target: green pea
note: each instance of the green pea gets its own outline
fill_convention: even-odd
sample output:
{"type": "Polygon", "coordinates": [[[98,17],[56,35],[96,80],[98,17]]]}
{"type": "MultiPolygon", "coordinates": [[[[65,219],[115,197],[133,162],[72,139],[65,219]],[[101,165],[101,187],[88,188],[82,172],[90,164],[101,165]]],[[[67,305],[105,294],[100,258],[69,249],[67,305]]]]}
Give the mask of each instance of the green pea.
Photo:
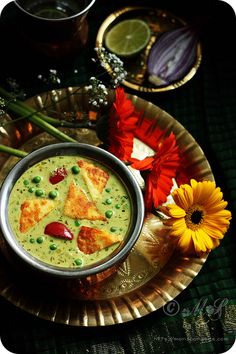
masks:
{"type": "Polygon", "coordinates": [[[112,204],[112,200],[113,199],[109,198],[107,199],[106,200],[106,204],[109,204],[107,205],[112,204]]]}
{"type": "Polygon", "coordinates": [[[54,244],[51,244],[49,248],[51,249],[49,250],[56,250],[57,249],[57,245],[53,243],[54,244]]]}
{"type": "Polygon", "coordinates": [[[24,180],[24,182],[23,182],[25,186],[29,185],[30,182],[28,180],[24,180]]]}
{"type": "Polygon", "coordinates": [[[35,188],[31,187],[27,190],[31,193],[34,193],[35,192],[35,188]]]}
{"type": "Polygon", "coordinates": [[[110,228],[111,233],[112,232],[116,232],[118,228],[113,226],[110,228]]]}
{"type": "Polygon", "coordinates": [[[112,210],[108,210],[105,212],[105,216],[108,218],[111,218],[113,215],[113,211],[112,210]]]}
{"type": "Polygon", "coordinates": [[[42,178],[39,176],[35,176],[32,180],[33,183],[39,183],[40,182],[42,178]]]}
{"type": "Polygon", "coordinates": [[[79,174],[80,170],[80,168],[79,167],[75,165],[75,166],[72,167],[71,170],[73,174],[79,174]]]}
{"type": "Polygon", "coordinates": [[[122,196],[121,201],[121,203],[123,203],[127,202],[127,198],[129,197],[125,196],[122,196]]]}
{"type": "Polygon", "coordinates": [[[44,239],[41,235],[40,237],[38,237],[36,241],[38,241],[36,242],[40,244],[43,243],[44,239]]]}
{"type": "Polygon", "coordinates": [[[58,192],[54,190],[52,191],[50,191],[49,194],[49,198],[54,199],[58,196],[58,192]]]}
{"type": "Polygon", "coordinates": [[[30,238],[30,243],[33,243],[31,244],[35,243],[35,239],[34,238],[30,238]]]}
{"type": "Polygon", "coordinates": [[[75,259],[74,263],[78,266],[81,266],[83,262],[82,259],[78,258],[79,259],[75,259]]]}
{"type": "Polygon", "coordinates": [[[120,204],[116,204],[115,207],[116,209],[120,209],[121,205],[120,207],[120,204]]]}
{"type": "Polygon", "coordinates": [[[81,224],[82,223],[78,220],[75,220],[74,224],[76,225],[74,226],[80,226],[81,224]]]}
{"type": "Polygon", "coordinates": [[[108,193],[112,192],[111,191],[111,188],[107,188],[104,190],[108,193]]]}
{"type": "Polygon", "coordinates": [[[37,189],[35,192],[35,195],[39,197],[43,195],[44,193],[45,192],[41,189],[37,189]]]}

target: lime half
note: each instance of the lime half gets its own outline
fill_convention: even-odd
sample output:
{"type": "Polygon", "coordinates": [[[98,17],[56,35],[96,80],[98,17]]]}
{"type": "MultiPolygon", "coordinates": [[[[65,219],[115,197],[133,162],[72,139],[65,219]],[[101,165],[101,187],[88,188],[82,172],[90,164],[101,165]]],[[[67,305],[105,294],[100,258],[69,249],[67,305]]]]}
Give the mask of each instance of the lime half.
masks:
{"type": "Polygon", "coordinates": [[[124,20],[118,23],[108,31],[105,37],[105,45],[108,50],[121,57],[129,57],[134,55],[138,53],[145,48],[149,41],[151,33],[150,29],[146,22],[138,19],[127,19],[129,20],[124,20]]]}

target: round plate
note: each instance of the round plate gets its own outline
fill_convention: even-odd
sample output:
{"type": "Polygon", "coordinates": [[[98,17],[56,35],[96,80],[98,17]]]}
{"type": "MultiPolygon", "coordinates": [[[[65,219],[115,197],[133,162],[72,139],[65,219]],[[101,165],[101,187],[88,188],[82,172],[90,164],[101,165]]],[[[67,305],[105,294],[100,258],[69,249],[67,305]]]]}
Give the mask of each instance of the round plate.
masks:
{"type": "MultiPolygon", "coordinates": [[[[149,213],[146,217],[143,229],[139,240],[126,260],[112,276],[95,284],[86,283],[82,285],[76,281],[70,283],[61,290],[60,284],[56,288],[48,286],[39,289],[37,286],[17,278],[9,266],[2,254],[0,254],[0,294],[16,306],[38,317],[55,322],[76,326],[101,326],[127,322],[146,315],[160,308],[179,294],[188,286],[201,269],[207,257],[197,258],[185,257],[175,253],[174,247],[168,237],[168,229],[164,227],[161,220],[156,215],[149,213]]],[[[190,178],[214,180],[210,166],[201,149],[194,139],[182,125],[166,112],[157,106],[136,96],[128,95],[137,109],[143,112],[140,118],[147,117],[156,120],[158,125],[174,132],[182,156],[186,164],[186,170],[191,172],[190,178]]],[[[32,98],[27,101],[32,107],[43,110],[49,114],[60,117],[61,115],[70,116],[78,112],[83,104],[83,96],[77,94],[78,88],[68,88],[63,90],[49,92],[32,98]]],[[[44,145],[58,142],[48,134],[35,131],[31,126],[22,124],[23,130],[18,132],[18,136],[24,134],[24,144],[20,147],[28,152],[44,145]]],[[[66,132],[74,137],[79,141],[97,145],[101,144],[94,130],[89,128],[72,129],[64,128],[66,132]]],[[[3,166],[0,172],[1,182],[8,172],[19,159],[15,157],[10,157],[3,166]]],[[[150,148],[139,140],[135,147],[137,155],[150,148]]]]}
{"type": "MultiPolygon", "coordinates": [[[[145,49],[132,59],[123,59],[124,67],[128,74],[126,80],[122,83],[125,86],[138,91],[149,92],[160,92],[172,90],[177,88],[188,82],[196,73],[200,65],[202,57],[201,43],[198,43],[195,63],[193,65],[183,78],[170,84],[161,86],[159,87],[155,86],[149,82],[146,76],[147,60],[150,50],[156,39],[161,33],[177,28],[186,24],[185,21],[166,11],[154,8],[144,7],[125,7],[116,11],[107,17],[100,27],[97,34],[96,43],[97,48],[105,47],[104,41],[107,31],[117,23],[126,19],[136,18],[143,20],[148,23],[152,33],[150,40],[145,49]]],[[[108,63],[105,63],[105,67],[108,73],[112,76],[113,72],[108,63]]],[[[103,56],[99,56],[99,59],[104,62],[103,56]]]]}

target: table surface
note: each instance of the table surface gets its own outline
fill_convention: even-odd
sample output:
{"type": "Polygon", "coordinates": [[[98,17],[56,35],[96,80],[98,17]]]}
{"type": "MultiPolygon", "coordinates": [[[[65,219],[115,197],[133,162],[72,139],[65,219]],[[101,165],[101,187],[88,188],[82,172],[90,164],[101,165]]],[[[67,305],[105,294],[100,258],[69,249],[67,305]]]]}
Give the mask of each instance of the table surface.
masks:
{"type": "MultiPolygon", "coordinates": [[[[189,21],[202,16],[209,17],[208,23],[201,32],[203,55],[201,66],[192,80],[175,90],[161,93],[139,93],[138,96],[157,105],[172,115],[191,133],[203,150],[210,163],[217,185],[221,187],[233,216],[230,228],[220,246],[210,254],[203,268],[187,288],[176,299],[180,310],[172,317],[160,309],[142,318],[127,323],[107,327],[91,328],[72,327],[54,323],[33,316],[16,307],[4,298],[0,298],[0,334],[2,342],[7,349],[14,353],[56,353],[92,353],[111,354],[135,353],[139,354],[164,353],[223,353],[231,347],[235,339],[236,317],[235,237],[236,185],[236,103],[235,99],[236,89],[236,57],[233,48],[235,44],[236,25],[234,10],[226,3],[214,0],[183,1],[150,1],[150,5],[170,11],[189,21]],[[212,317],[207,310],[208,306],[218,307],[217,316],[212,317]],[[187,309],[191,311],[191,316],[183,316],[187,309]]],[[[45,59],[32,54],[29,48],[22,48],[13,27],[9,27],[9,20],[13,15],[14,10],[11,4],[0,21],[1,53],[0,85],[4,86],[11,79],[15,79],[28,97],[55,88],[49,83],[39,82],[36,75],[46,73],[50,69],[57,69],[61,79],[60,87],[83,85],[93,74],[93,64],[87,59],[93,57],[96,35],[100,25],[107,16],[115,10],[127,5],[140,5],[136,0],[111,2],[107,0],[97,0],[88,15],[89,33],[89,40],[86,47],[80,53],[69,58],[45,59]]],[[[125,90],[131,94],[138,94],[129,88],[125,90]]]]}

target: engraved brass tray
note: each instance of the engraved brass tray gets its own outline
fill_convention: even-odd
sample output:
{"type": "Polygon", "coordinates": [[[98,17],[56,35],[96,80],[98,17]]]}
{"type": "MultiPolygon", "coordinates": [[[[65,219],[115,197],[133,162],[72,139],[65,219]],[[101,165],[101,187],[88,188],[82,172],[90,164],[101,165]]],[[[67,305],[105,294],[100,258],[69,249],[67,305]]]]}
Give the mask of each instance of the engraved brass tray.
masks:
{"type": "MultiPolygon", "coordinates": [[[[2,254],[0,252],[0,294],[11,303],[24,310],[36,316],[53,322],[66,324],[74,326],[102,326],[123,323],[139,318],[159,309],[183,291],[190,283],[198,273],[206,260],[207,256],[200,258],[189,258],[176,254],[173,246],[168,237],[168,230],[163,225],[161,219],[152,214],[147,214],[140,238],[126,260],[119,268],[117,272],[104,280],[93,284],[89,284],[83,286],[75,281],[65,287],[59,286],[55,289],[51,289],[49,285],[41,289],[22,279],[17,279],[2,254]]],[[[144,116],[156,120],[160,126],[174,132],[182,155],[185,159],[187,170],[191,172],[191,176],[199,180],[205,179],[214,180],[210,166],[203,152],[194,139],[182,125],[166,112],[157,106],[134,95],[129,95],[137,110],[142,111],[144,116]]],[[[83,109],[84,101],[83,96],[77,94],[78,88],[67,88],[60,90],[47,92],[27,100],[28,104],[47,113],[52,116],[72,116],[78,110],[83,109]]],[[[22,149],[29,152],[42,146],[56,142],[54,138],[45,133],[40,132],[28,123],[18,122],[13,135],[14,125],[9,131],[3,127],[0,127],[0,139],[9,145],[16,145],[16,139],[22,149]]],[[[90,128],[82,128],[76,129],[62,128],[79,141],[97,145],[101,144],[95,130],[90,128]]],[[[6,155],[0,154],[0,180],[2,181],[8,172],[19,159],[15,157],[9,157],[5,163],[6,155]]],[[[135,148],[142,153],[147,148],[141,141],[135,148]]],[[[4,119],[10,119],[7,115],[4,119]]]]}
{"type": "MultiPolygon", "coordinates": [[[[114,12],[107,17],[100,27],[97,34],[96,43],[97,48],[105,47],[104,40],[109,29],[119,22],[128,19],[135,18],[143,20],[148,24],[151,30],[151,37],[145,49],[135,56],[130,59],[122,58],[124,65],[124,67],[128,74],[123,83],[123,85],[137,91],[148,92],[162,92],[175,89],[187,83],[196,73],[200,65],[202,58],[202,50],[200,41],[198,43],[195,62],[182,78],[172,83],[158,87],[149,82],[146,71],[147,67],[147,59],[152,46],[160,34],[169,30],[175,29],[186,24],[184,20],[166,11],[160,9],[147,7],[124,7],[114,12]]],[[[104,67],[111,76],[113,71],[107,62],[104,67]]]]}

